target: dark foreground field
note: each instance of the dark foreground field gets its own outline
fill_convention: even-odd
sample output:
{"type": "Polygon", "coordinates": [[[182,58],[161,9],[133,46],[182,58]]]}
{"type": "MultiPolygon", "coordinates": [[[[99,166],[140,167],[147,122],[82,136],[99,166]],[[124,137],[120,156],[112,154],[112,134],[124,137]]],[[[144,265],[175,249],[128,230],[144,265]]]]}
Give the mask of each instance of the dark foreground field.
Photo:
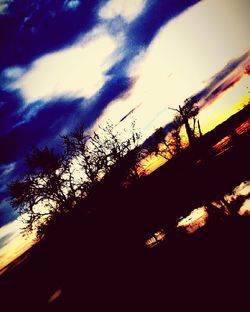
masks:
{"type": "Polygon", "coordinates": [[[236,186],[250,178],[249,161],[249,130],[243,135],[230,141],[227,147],[215,152],[207,142],[220,141],[215,135],[208,138],[202,149],[193,150],[166,165],[133,187],[125,190],[114,185],[99,190],[66,218],[61,220],[46,238],[30,250],[26,259],[1,277],[0,285],[1,305],[8,311],[106,311],[227,311],[249,311],[249,277],[250,217],[240,216],[236,213],[243,201],[238,201],[228,207],[230,211],[229,215],[210,210],[207,224],[192,235],[175,227],[177,218],[188,213],[195,208],[203,206],[209,207],[210,202],[219,200],[236,186]],[[146,247],[145,242],[153,233],[162,228],[167,232],[166,240],[153,248],[146,247]],[[88,216],[85,207],[91,207],[93,212],[88,216]]]}
{"type": "Polygon", "coordinates": [[[155,311],[204,311],[208,310],[217,311],[231,308],[235,311],[248,311],[249,305],[249,271],[248,266],[249,260],[249,234],[250,222],[246,219],[232,221],[200,232],[191,236],[180,237],[167,241],[151,250],[134,250],[124,249],[111,239],[107,243],[107,248],[96,250],[97,246],[91,256],[84,253],[84,245],[77,248],[71,255],[71,260],[66,259],[69,255],[58,259],[58,255],[44,250],[31,256],[26,262],[3,278],[1,282],[1,306],[10,311],[18,310],[23,311],[155,311]],[[56,292],[62,295],[53,302],[48,303],[49,298],[56,292]]]}

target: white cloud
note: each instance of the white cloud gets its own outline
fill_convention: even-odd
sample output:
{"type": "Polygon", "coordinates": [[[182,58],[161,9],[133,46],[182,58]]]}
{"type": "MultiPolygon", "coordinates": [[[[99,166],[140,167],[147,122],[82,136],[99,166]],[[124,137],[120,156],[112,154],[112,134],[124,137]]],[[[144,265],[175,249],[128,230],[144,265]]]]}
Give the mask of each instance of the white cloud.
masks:
{"type": "Polygon", "coordinates": [[[50,53],[34,61],[31,65],[31,69],[26,72],[22,77],[12,84],[11,88],[20,88],[25,100],[29,103],[42,99],[50,99],[54,97],[67,96],[80,96],[89,98],[95,94],[104,84],[108,78],[105,73],[115,60],[111,57],[117,46],[117,41],[105,32],[96,30],[92,34],[88,35],[76,44],[68,48],[56,52],[50,53]]]}
{"type": "Polygon", "coordinates": [[[218,72],[231,60],[245,53],[250,45],[248,30],[250,28],[246,9],[249,5],[246,0],[223,0],[219,2],[215,0],[207,0],[197,4],[164,26],[159,32],[148,49],[137,58],[129,70],[130,77],[136,79],[132,89],[123,97],[112,102],[98,122],[108,119],[116,123],[133,108],[141,103],[140,107],[123,122],[129,122],[129,119],[136,118],[138,126],[142,128],[145,136],[149,135],[155,128],[162,126],[173,119],[174,112],[167,108],[183,104],[184,100],[204,88],[206,83],[214,74],[218,72]]]}
{"type": "Polygon", "coordinates": [[[146,1],[144,0],[132,0],[134,1],[128,0],[110,0],[109,2],[102,7],[99,13],[99,16],[104,19],[112,19],[118,16],[122,16],[127,22],[130,22],[136,18],[141,12],[144,7],[146,1]]]}

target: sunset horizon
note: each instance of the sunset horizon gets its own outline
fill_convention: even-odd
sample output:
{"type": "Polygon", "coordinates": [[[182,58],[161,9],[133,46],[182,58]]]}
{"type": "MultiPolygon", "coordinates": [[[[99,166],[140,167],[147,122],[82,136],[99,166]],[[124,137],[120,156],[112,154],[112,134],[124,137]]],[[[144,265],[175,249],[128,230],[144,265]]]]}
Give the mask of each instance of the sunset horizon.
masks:
{"type": "Polygon", "coordinates": [[[193,290],[199,293],[197,279],[205,288],[223,272],[221,283],[228,292],[226,277],[232,266],[239,285],[244,280],[241,265],[250,233],[249,216],[250,177],[248,168],[250,121],[250,23],[248,15],[250,7],[248,0],[130,0],[71,0],[23,1],[13,0],[0,2],[0,37],[3,41],[0,56],[0,150],[0,288],[11,306],[12,295],[20,301],[20,308],[29,307],[33,310],[39,304],[44,309],[60,310],[64,304],[70,309],[74,304],[97,311],[99,302],[103,302],[103,308],[118,310],[128,291],[128,311],[135,307],[132,303],[135,297],[139,308],[145,297],[153,302],[158,289],[163,295],[156,299],[165,307],[164,296],[171,301],[178,292],[180,280],[180,296],[189,300],[193,290]],[[170,275],[169,286],[162,286],[161,273],[166,281],[170,275]],[[223,264],[221,269],[213,260],[217,255],[223,264]],[[133,295],[138,287],[145,296],[133,295]],[[117,295],[119,306],[112,301],[117,295]],[[227,262],[232,265],[226,270],[227,262]]]}

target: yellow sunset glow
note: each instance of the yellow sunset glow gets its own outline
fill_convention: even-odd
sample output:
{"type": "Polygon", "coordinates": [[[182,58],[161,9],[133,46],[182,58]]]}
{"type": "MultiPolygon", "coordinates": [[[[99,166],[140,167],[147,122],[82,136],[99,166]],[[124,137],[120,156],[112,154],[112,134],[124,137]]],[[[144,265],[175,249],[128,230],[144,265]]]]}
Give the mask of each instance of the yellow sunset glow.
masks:
{"type": "Polygon", "coordinates": [[[148,157],[146,159],[142,160],[141,164],[144,169],[144,172],[147,174],[149,174],[165,163],[166,163],[167,160],[161,156],[159,155],[155,155],[155,152],[148,157]]]}
{"type": "Polygon", "coordinates": [[[0,231],[1,236],[12,234],[13,238],[6,244],[0,249],[0,275],[5,272],[4,271],[4,267],[10,263],[17,258],[27,250],[34,244],[35,238],[35,233],[30,234],[25,237],[20,233],[20,229],[24,226],[23,225],[20,219],[16,219],[18,220],[13,221],[6,225],[1,228],[0,231]]]}
{"type": "Polygon", "coordinates": [[[0,274],[1,276],[1,270],[8,264],[17,258],[21,255],[33,245],[33,241],[35,238],[35,236],[27,238],[27,240],[25,240],[22,236],[18,236],[17,238],[13,240],[7,245],[2,248],[0,253],[1,259],[0,274]]]}
{"type": "MultiPolygon", "coordinates": [[[[223,122],[231,116],[239,111],[246,105],[250,102],[250,75],[244,75],[236,84],[219,95],[215,100],[207,106],[202,109],[198,115],[198,117],[201,127],[202,133],[204,134],[210,131],[223,122]]],[[[163,157],[154,155],[148,159],[148,167],[145,161],[146,168],[146,172],[150,173],[166,162],[163,157]]],[[[184,125],[182,126],[180,131],[180,135],[182,140],[182,144],[184,147],[188,145],[188,141],[184,125]]]]}
{"type": "Polygon", "coordinates": [[[198,116],[201,126],[203,134],[211,130],[234,114],[243,108],[250,100],[250,76],[244,75],[240,81],[235,84],[235,86],[229,89],[222,94],[212,103],[208,106],[201,110],[198,116]]]}

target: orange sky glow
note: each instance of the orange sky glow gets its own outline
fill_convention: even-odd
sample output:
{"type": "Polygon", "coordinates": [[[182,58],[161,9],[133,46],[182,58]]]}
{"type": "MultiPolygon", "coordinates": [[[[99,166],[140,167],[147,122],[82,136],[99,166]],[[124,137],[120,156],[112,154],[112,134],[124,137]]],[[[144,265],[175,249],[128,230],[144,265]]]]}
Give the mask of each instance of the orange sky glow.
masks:
{"type": "Polygon", "coordinates": [[[23,225],[21,220],[17,219],[12,222],[7,224],[1,228],[1,234],[3,234],[3,236],[8,235],[10,232],[13,236],[13,238],[0,249],[0,275],[4,273],[5,271],[4,267],[16,259],[21,255],[33,245],[35,240],[35,233],[28,234],[25,238],[21,233],[21,229],[23,225]]]}
{"type": "MultiPolygon", "coordinates": [[[[204,134],[210,131],[234,114],[241,110],[244,106],[248,104],[250,100],[250,76],[245,74],[244,74],[239,81],[218,96],[215,100],[204,107],[199,113],[198,117],[201,127],[202,133],[204,134]]],[[[142,164],[146,173],[149,174],[168,161],[160,155],[153,154],[145,160],[144,160],[142,164]]],[[[184,127],[182,127],[180,134],[182,138],[182,142],[184,146],[187,144],[187,139],[184,127]]]]}

